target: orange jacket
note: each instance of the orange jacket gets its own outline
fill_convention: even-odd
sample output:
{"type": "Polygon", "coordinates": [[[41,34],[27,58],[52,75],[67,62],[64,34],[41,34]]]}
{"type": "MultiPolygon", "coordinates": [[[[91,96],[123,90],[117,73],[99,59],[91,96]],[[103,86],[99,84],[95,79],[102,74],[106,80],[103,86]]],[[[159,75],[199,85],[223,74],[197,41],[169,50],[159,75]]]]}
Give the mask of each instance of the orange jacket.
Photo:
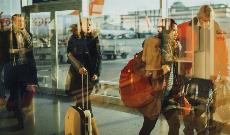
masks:
{"type": "MultiPolygon", "coordinates": [[[[214,37],[215,35],[214,44],[214,75],[211,76],[216,77],[218,73],[221,73],[222,77],[227,77],[229,73],[228,72],[228,50],[224,35],[223,36],[222,30],[221,30],[219,25],[215,22],[214,23],[214,37]]],[[[196,32],[192,32],[192,22],[190,21],[188,22],[183,23],[179,25],[178,26],[178,31],[179,39],[181,43],[182,47],[182,51],[190,51],[190,53],[186,53],[182,54],[182,57],[185,57],[191,60],[192,60],[194,50],[196,41],[197,41],[197,37],[195,35],[191,35],[196,32]],[[191,40],[194,39],[194,41],[191,40]]],[[[181,71],[183,73],[187,73],[186,70],[192,70],[188,68],[192,68],[192,65],[186,64],[188,65],[182,66],[181,71]]],[[[196,25],[195,22],[194,25],[196,25]]]]}

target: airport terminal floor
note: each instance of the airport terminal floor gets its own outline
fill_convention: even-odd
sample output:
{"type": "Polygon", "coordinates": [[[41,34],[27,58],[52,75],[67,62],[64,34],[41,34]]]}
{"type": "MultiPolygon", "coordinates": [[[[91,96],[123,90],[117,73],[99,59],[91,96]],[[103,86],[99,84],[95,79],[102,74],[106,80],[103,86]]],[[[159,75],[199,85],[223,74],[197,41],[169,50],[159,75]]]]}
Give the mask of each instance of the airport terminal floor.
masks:
{"type": "MultiPolygon", "coordinates": [[[[25,115],[25,128],[22,130],[16,130],[14,129],[16,122],[17,122],[12,113],[9,113],[4,107],[0,112],[0,134],[3,135],[64,135],[64,120],[65,112],[69,106],[74,105],[74,101],[57,100],[57,97],[43,96],[36,96],[33,106],[24,111],[25,115]]],[[[133,114],[123,112],[112,109],[111,110],[111,106],[107,108],[105,106],[101,106],[98,104],[93,106],[94,115],[97,119],[97,123],[100,130],[101,135],[118,135],[116,134],[125,135],[132,135],[137,134],[140,127],[143,121],[141,116],[133,114]]]]}
{"type": "MultiPolygon", "coordinates": [[[[4,107],[0,111],[0,135],[64,135],[64,122],[65,112],[69,106],[74,105],[74,100],[67,100],[66,97],[55,96],[51,96],[42,94],[37,94],[34,100],[33,105],[28,108],[24,110],[25,116],[25,128],[22,130],[17,130],[14,128],[16,123],[16,119],[14,117],[12,113],[9,113],[4,107]]],[[[101,135],[137,135],[142,125],[143,119],[141,115],[137,111],[130,109],[126,108],[123,106],[113,104],[105,103],[99,101],[97,96],[92,96],[94,97],[93,102],[93,110],[94,114],[97,119],[97,122],[101,135]]],[[[167,135],[168,130],[168,126],[166,121],[164,117],[160,116],[154,129],[151,135],[167,135]]],[[[228,130],[228,126],[222,128],[222,132],[217,135],[227,135],[230,133],[228,130]]],[[[181,120],[180,135],[183,135],[183,130],[184,126],[181,120]]]]}

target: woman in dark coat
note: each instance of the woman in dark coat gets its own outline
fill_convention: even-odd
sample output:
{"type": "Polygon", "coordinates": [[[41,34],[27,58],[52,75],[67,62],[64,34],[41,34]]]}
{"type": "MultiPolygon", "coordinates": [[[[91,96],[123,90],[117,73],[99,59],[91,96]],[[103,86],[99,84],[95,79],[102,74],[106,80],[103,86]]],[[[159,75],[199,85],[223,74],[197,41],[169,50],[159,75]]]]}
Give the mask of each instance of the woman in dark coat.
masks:
{"type": "MultiPolygon", "coordinates": [[[[73,33],[68,42],[68,45],[67,50],[68,56],[73,56],[75,60],[77,60],[79,65],[75,66],[71,61],[70,57],[68,57],[68,61],[71,65],[68,73],[66,85],[66,91],[68,95],[76,96],[77,98],[77,106],[83,107],[82,106],[82,74],[83,76],[83,80],[84,80],[83,84],[84,90],[84,99],[86,99],[86,94],[87,82],[88,80],[88,89],[89,91],[88,96],[92,92],[93,88],[98,81],[99,76],[100,74],[101,56],[99,44],[98,35],[89,31],[85,32],[82,30],[80,34],[78,32],[78,28],[77,24],[74,24],[70,27],[73,29],[71,29],[73,33]],[[85,76],[87,72],[88,78],[85,77],[85,76]]],[[[92,125],[94,134],[97,135],[98,133],[96,126],[95,118],[93,118],[92,119],[92,125]]],[[[88,103],[88,108],[91,112],[92,116],[93,117],[92,109],[91,104],[90,98],[89,97],[88,103]]],[[[87,106],[86,101],[85,100],[84,108],[85,107],[87,106]]]]}

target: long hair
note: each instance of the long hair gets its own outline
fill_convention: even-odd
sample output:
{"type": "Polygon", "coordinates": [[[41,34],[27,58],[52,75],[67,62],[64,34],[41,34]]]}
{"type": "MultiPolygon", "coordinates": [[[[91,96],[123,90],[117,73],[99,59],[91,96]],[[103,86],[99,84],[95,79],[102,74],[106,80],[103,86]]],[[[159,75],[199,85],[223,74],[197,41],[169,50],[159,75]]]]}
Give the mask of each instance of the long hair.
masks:
{"type": "Polygon", "coordinates": [[[174,38],[173,36],[173,40],[171,36],[170,37],[170,32],[174,31],[175,25],[177,25],[177,24],[174,19],[169,18],[167,19],[162,19],[160,23],[161,27],[161,31],[159,31],[158,37],[161,41],[161,47],[163,58],[164,59],[168,59],[168,61],[170,56],[170,60],[173,60],[174,54],[175,56],[174,52],[176,48],[177,44],[176,46],[177,43],[174,38]]]}
{"type": "Polygon", "coordinates": [[[213,19],[214,15],[214,11],[212,7],[208,5],[205,5],[201,6],[197,14],[197,16],[198,18],[203,15],[207,18],[213,19]]]}
{"type": "Polygon", "coordinates": [[[163,19],[160,21],[163,21],[159,23],[161,23],[160,26],[161,24],[160,28],[161,26],[161,31],[157,31],[159,32],[158,34],[158,38],[161,39],[162,48],[168,44],[169,34],[173,29],[175,24],[176,26],[177,24],[174,19],[168,18],[167,19],[163,19]]]}
{"type": "Polygon", "coordinates": [[[161,27],[161,30],[157,32],[159,32],[158,35],[159,38],[163,38],[161,37],[165,34],[169,34],[173,29],[175,24],[176,26],[177,24],[174,19],[170,18],[165,18],[167,19],[163,19],[159,20],[158,25],[158,27],[161,27]]]}

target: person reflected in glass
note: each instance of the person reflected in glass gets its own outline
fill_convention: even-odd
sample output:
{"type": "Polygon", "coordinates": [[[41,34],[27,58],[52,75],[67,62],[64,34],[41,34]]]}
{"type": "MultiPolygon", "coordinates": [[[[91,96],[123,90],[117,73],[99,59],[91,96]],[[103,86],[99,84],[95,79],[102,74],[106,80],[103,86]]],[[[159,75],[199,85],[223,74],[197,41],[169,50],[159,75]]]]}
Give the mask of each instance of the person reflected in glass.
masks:
{"type": "Polygon", "coordinates": [[[33,51],[32,36],[26,29],[25,20],[24,16],[20,14],[16,14],[12,16],[12,28],[1,32],[1,43],[5,48],[4,71],[4,84],[6,88],[10,91],[10,95],[7,101],[6,107],[8,111],[13,111],[17,119],[18,123],[16,127],[20,129],[24,128],[24,115],[22,109],[30,106],[32,102],[33,97],[35,93],[36,87],[38,83],[37,76],[37,72],[35,60],[33,55],[33,51]]]}
{"type": "Polygon", "coordinates": [[[185,22],[179,25],[178,26],[179,39],[184,50],[180,57],[190,59],[190,61],[194,60],[193,63],[181,64],[181,74],[191,77],[190,86],[187,92],[188,93],[187,97],[194,108],[189,115],[184,118],[184,126],[185,124],[184,133],[186,135],[195,135],[194,129],[198,135],[202,135],[209,130],[213,129],[210,127],[215,127],[213,122],[213,114],[215,111],[214,101],[215,102],[214,84],[213,82],[219,78],[224,84],[228,84],[228,79],[229,73],[228,69],[229,65],[228,61],[228,50],[223,32],[220,27],[218,23],[214,19],[214,12],[211,6],[207,5],[202,5],[197,14],[191,21],[185,22]],[[207,121],[202,119],[201,115],[206,113],[207,121]],[[211,48],[213,48],[213,55],[211,52],[211,48]],[[213,99],[213,102],[207,103],[213,99]],[[213,73],[212,70],[210,67],[213,67],[213,73]],[[191,68],[194,67],[194,69],[191,68]]]}
{"type": "MultiPolygon", "coordinates": [[[[5,52],[7,52],[6,47],[4,47],[4,45],[0,42],[0,105],[0,109],[4,107],[6,102],[5,99],[5,90],[3,80],[3,68],[6,56],[5,58],[5,52]]],[[[1,13],[0,16],[0,31],[1,33],[5,30],[4,21],[6,19],[2,18],[1,19],[1,15],[4,13],[1,13]]],[[[2,41],[2,37],[1,35],[0,40],[1,41],[2,41]]]]}

